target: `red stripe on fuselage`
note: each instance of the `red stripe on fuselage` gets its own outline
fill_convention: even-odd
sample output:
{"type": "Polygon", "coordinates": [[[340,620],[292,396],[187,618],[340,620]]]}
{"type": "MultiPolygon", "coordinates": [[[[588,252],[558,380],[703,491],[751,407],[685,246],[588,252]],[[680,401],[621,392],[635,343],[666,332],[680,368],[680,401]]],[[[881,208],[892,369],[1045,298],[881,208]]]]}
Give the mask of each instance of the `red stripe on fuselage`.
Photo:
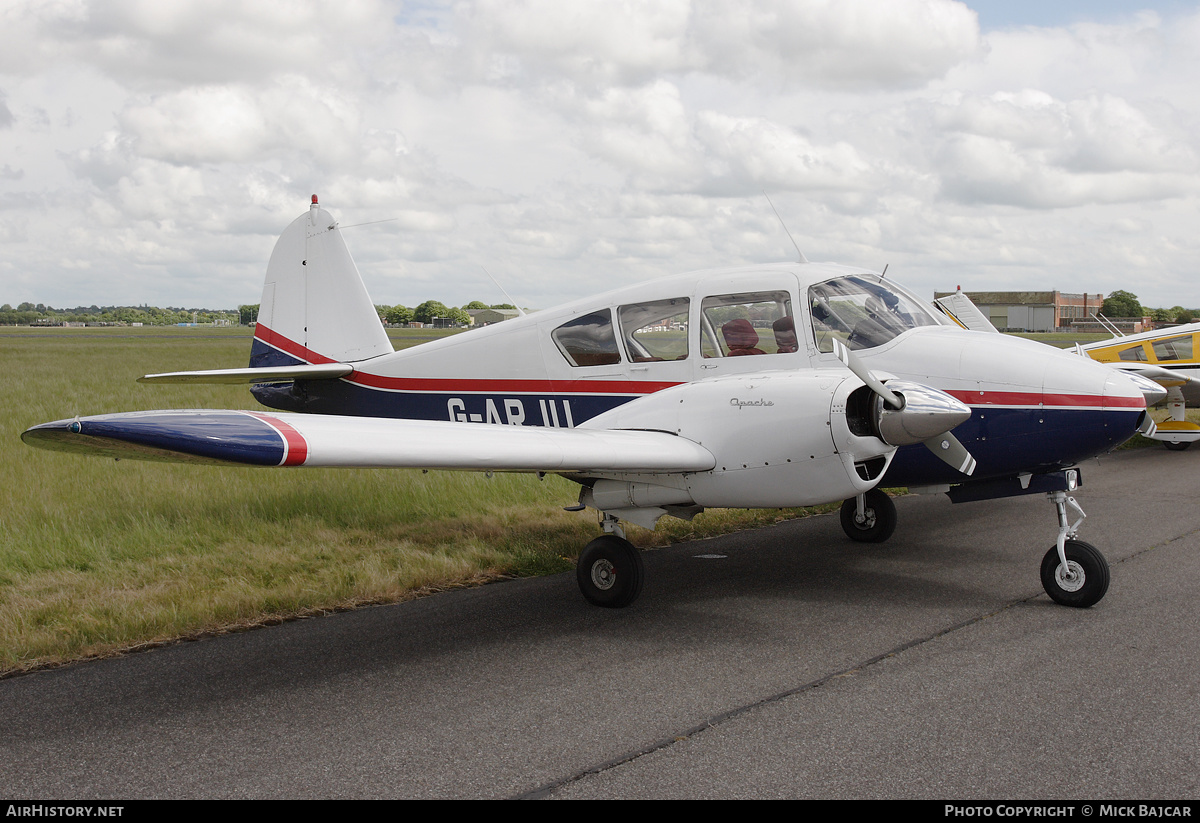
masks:
{"type": "MultiPolygon", "coordinates": [[[[356,370],[342,380],[369,388],[393,391],[461,393],[618,394],[644,395],[680,384],[676,382],[617,380],[566,380],[419,378],[406,378],[391,377],[356,370]]],[[[259,323],[254,336],[262,342],[305,362],[317,364],[340,362],[319,354],[259,323]]]]}
{"type": "Polygon", "coordinates": [[[634,381],[624,380],[556,380],[552,379],[532,380],[429,378],[395,378],[355,371],[345,380],[370,388],[398,391],[460,393],[521,393],[560,394],[564,393],[597,394],[648,394],[680,384],[673,382],[634,381]]]}
{"type": "Polygon", "coordinates": [[[1060,408],[1079,407],[1094,408],[1117,408],[1140,409],[1145,407],[1144,399],[1140,397],[1106,396],[1029,392],[1011,392],[947,390],[946,393],[971,406],[984,406],[991,405],[1027,408],[1045,407],[1060,408]]]}
{"type": "Polygon", "coordinates": [[[287,446],[287,450],[284,458],[280,465],[289,466],[302,465],[308,457],[308,444],[302,434],[289,424],[271,416],[255,412],[247,413],[266,423],[276,430],[283,438],[287,446]]]}

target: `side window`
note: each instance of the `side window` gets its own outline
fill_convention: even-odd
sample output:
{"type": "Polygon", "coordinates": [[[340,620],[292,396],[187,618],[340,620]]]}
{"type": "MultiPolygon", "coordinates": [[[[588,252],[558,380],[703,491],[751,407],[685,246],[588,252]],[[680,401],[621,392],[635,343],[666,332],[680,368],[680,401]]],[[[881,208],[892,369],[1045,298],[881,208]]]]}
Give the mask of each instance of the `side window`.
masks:
{"type": "Polygon", "coordinates": [[[712,296],[704,299],[701,312],[702,320],[701,348],[703,357],[744,356],[795,352],[798,348],[790,297],[786,291],[765,292],[712,296]]]}
{"type": "Polygon", "coordinates": [[[1139,345],[1122,350],[1119,354],[1120,361],[1138,361],[1143,362],[1148,360],[1143,345],[1139,345]]]}
{"type": "Polygon", "coordinates": [[[1157,341],[1152,343],[1157,361],[1192,360],[1193,344],[1191,334],[1157,341]]]}
{"type": "Polygon", "coordinates": [[[688,353],[688,341],[689,301],[686,297],[622,306],[619,310],[620,327],[628,356],[631,362],[651,362],[687,359],[688,353]]]}
{"type": "Polygon", "coordinates": [[[615,364],[620,362],[620,356],[613,330],[610,310],[604,309],[572,320],[560,326],[552,332],[552,337],[557,346],[572,366],[590,366],[615,364]]]}

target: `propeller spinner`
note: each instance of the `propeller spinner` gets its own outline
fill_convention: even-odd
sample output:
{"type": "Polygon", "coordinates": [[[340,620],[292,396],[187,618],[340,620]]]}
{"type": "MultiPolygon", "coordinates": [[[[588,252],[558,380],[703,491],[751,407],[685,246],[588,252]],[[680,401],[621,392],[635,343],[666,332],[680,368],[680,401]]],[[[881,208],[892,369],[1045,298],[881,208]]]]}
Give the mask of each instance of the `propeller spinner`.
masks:
{"type": "Polygon", "coordinates": [[[894,380],[887,386],[875,376],[850,349],[840,341],[834,340],[834,351],[839,360],[876,394],[873,411],[880,439],[892,446],[901,446],[922,443],[939,459],[966,475],[971,475],[976,467],[976,460],[951,432],[953,428],[969,419],[971,415],[971,408],[944,392],[918,383],[894,380]]]}

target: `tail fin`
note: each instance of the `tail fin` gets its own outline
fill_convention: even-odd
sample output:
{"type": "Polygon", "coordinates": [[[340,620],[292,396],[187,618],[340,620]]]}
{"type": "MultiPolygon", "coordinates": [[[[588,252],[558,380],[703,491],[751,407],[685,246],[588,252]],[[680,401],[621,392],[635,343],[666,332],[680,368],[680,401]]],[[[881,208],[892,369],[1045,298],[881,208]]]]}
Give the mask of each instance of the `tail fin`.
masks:
{"type": "Polygon", "coordinates": [[[319,206],[314,194],[309,212],[291,223],[277,241],[268,265],[250,360],[250,367],[286,366],[301,363],[351,362],[368,359],[394,351],[333,217],[319,206]]]}

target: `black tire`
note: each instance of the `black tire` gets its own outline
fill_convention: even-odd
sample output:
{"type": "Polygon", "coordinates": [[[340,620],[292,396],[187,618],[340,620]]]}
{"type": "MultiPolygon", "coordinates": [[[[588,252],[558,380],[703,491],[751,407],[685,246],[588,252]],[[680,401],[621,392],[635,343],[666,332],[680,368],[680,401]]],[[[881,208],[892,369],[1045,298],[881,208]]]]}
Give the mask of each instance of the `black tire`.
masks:
{"type": "Polygon", "coordinates": [[[1163,444],[1166,449],[1171,450],[1182,451],[1187,449],[1191,445],[1191,441],[1177,442],[1163,441],[1163,444]]]}
{"type": "Polygon", "coordinates": [[[639,550],[628,541],[615,535],[607,534],[595,539],[588,544],[580,555],[577,566],[577,580],[583,596],[592,604],[608,608],[622,608],[634,602],[640,594],[644,579],[644,569],[639,550]]]}
{"type": "Polygon", "coordinates": [[[840,513],[841,525],[847,536],[856,541],[863,542],[878,543],[886,541],[893,534],[898,518],[895,505],[890,497],[883,492],[873,488],[865,494],[863,523],[858,522],[856,498],[851,498],[844,502],[840,513]]]}
{"type": "Polygon", "coordinates": [[[1083,608],[1092,606],[1103,598],[1109,586],[1110,578],[1109,565],[1100,551],[1090,544],[1076,540],[1069,540],[1064,544],[1069,570],[1078,576],[1073,579],[1061,573],[1061,565],[1056,547],[1052,547],[1044,557],[1041,567],[1041,577],[1044,589],[1054,601],[1062,605],[1083,608]]]}

